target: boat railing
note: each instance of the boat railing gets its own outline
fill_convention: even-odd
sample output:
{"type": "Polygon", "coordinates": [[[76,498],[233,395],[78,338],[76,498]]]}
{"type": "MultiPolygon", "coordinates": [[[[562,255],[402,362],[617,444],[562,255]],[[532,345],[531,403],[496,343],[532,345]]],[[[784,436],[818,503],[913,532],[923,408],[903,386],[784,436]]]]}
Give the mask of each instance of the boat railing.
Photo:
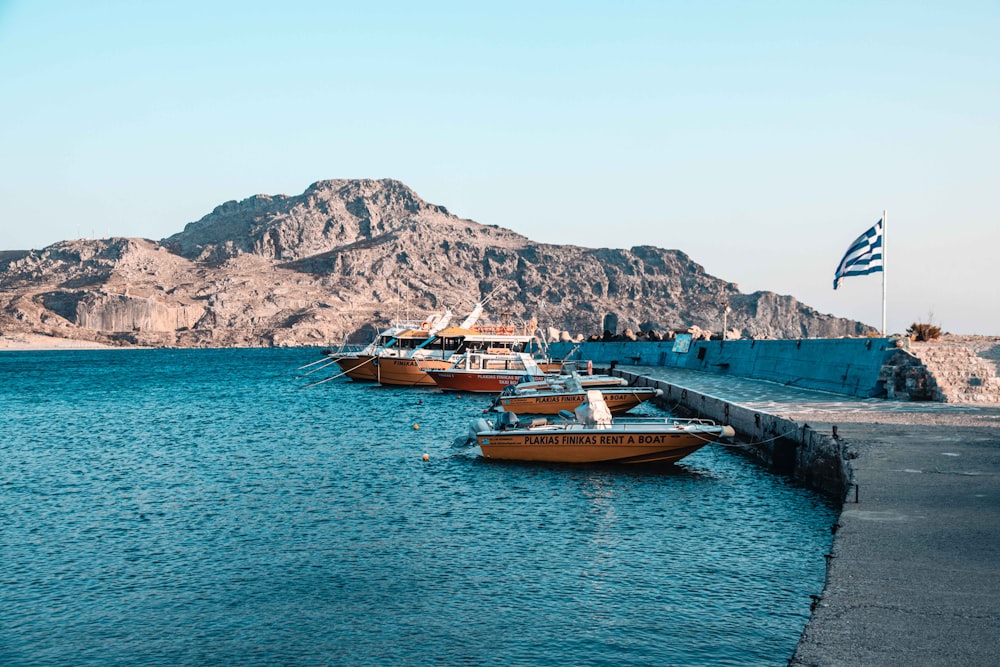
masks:
{"type": "Polygon", "coordinates": [[[511,325],[507,326],[503,325],[477,325],[472,327],[472,330],[482,335],[512,336],[517,335],[526,335],[518,332],[517,328],[511,325]]]}
{"type": "Polygon", "coordinates": [[[363,353],[367,348],[369,346],[363,345],[354,345],[342,344],[335,349],[333,348],[326,348],[321,350],[321,355],[328,358],[340,358],[363,353]]]}
{"type": "Polygon", "coordinates": [[[667,424],[680,427],[697,426],[708,426],[713,427],[719,425],[710,419],[690,418],[662,417],[647,417],[637,416],[635,417],[616,417],[614,423],[617,425],[627,426],[632,425],[667,424]]]}
{"type": "Polygon", "coordinates": [[[568,427],[601,430],[605,430],[611,427],[627,431],[632,430],[639,430],[652,425],[666,425],[678,428],[687,428],[701,426],[711,428],[720,426],[714,421],[707,419],[645,416],[627,417],[614,416],[612,424],[587,423],[579,420],[573,413],[566,410],[560,410],[557,414],[561,421],[549,421],[550,424],[568,427]]]}
{"type": "Polygon", "coordinates": [[[683,419],[677,420],[669,418],[659,419],[655,418],[643,421],[633,422],[624,422],[616,418],[613,424],[587,423],[576,420],[569,420],[564,417],[561,422],[542,417],[536,417],[529,420],[518,419],[514,413],[504,412],[498,415],[498,420],[492,421],[493,429],[500,431],[515,429],[525,429],[545,431],[593,431],[598,432],[611,430],[617,433],[640,433],[648,431],[651,426],[666,426],[681,431],[690,431],[697,432],[703,429],[719,429],[719,425],[709,420],[691,419],[683,419]]]}

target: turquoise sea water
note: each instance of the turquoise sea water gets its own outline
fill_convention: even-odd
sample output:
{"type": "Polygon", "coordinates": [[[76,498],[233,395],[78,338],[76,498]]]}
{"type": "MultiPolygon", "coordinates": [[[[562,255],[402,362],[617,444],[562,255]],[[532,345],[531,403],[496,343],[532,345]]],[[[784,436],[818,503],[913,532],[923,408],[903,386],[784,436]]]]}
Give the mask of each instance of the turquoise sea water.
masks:
{"type": "Polygon", "coordinates": [[[821,593],[835,510],[821,498],[721,447],[706,448],[670,468],[580,467],[496,463],[454,443],[488,399],[335,380],[306,390],[295,368],[319,358],[315,350],[114,350],[0,353],[0,665],[785,665],[808,619],[810,595],[821,593]]]}

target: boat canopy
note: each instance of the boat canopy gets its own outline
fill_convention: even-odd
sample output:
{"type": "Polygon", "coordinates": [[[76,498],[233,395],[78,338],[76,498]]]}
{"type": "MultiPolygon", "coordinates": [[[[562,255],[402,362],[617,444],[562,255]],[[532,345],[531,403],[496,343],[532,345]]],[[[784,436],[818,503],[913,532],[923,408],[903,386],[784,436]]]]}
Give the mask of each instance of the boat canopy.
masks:
{"type": "Polygon", "coordinates": [[[416,339],[423,340],[429,337],[430,335],[428,331],[417,329],[413,329],[402,332],[397,335],[397,338],[402,339],[416,339]]]}
{"type": "Polygon", "coordinates": [[[436,334],[442,337],[463,337],[474,336],[478,334],[476,330],[465,328],[458,326],[452,326],[441,330],[436,334]]]}

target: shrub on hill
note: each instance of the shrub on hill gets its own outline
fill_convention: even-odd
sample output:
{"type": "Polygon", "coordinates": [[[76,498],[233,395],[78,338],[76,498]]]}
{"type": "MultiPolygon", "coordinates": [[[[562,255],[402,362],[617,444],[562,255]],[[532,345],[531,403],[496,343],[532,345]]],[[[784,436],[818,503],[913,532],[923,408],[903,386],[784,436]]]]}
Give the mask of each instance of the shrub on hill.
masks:
{"type": "Polygon", "coordinates": [[[906,333],[916,341],[930,341],[938,339],[942,333],[941,328],[929,323],[914,323],[908,328],[906,333]]]}

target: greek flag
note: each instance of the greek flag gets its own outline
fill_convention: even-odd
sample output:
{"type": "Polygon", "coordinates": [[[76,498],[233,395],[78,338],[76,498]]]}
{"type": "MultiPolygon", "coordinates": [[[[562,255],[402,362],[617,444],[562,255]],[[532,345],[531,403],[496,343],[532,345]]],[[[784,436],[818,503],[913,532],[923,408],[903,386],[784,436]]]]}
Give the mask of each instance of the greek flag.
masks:
{"type": "Polygon", "coordinates": [[[883,226],[884,220],[880,219],[875,225],[856,239],[851,245],[841,261],[836,271],[833,286],[835,291],[838,287],[841,280],[846,277],[864,275],[883,271],[883,226]]]}

